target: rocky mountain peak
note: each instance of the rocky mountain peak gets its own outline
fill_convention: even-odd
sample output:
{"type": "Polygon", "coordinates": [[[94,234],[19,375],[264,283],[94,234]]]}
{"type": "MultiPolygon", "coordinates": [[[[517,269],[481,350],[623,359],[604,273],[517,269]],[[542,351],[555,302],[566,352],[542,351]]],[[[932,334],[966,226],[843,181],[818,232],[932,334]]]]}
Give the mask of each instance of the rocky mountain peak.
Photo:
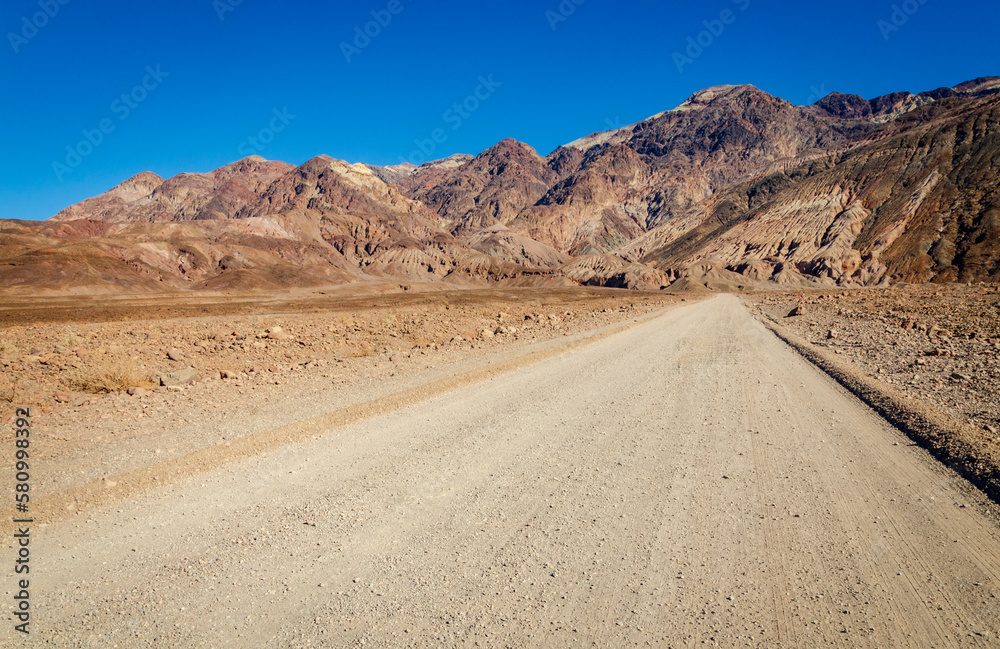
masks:
{"type": "Polygon", "coordinates": [[[765,95],[771,97],[754,86],[747,84],[741,85],[718,85],[696,92],[674,109],[672,112],[682,112],[696,110],[706,107],[718,102],[728,102],[747,94],[765,95]]]}
{"type": "Polygon", "coordinates": [[[150,171],[143,171],[122,182],[112,191],[117,190],[123,195],[126,193],[137,193],[136,197],[147,195],[153,191],[158,186],[164,182],[164,178],[150,171]]]}
{"type": "Polygon", "coordinates": [[[830,115],[846,119],[863,119],[870,118],[873,113],[871,102],[858,95],[833,92],[813,104],[830,115]]]}

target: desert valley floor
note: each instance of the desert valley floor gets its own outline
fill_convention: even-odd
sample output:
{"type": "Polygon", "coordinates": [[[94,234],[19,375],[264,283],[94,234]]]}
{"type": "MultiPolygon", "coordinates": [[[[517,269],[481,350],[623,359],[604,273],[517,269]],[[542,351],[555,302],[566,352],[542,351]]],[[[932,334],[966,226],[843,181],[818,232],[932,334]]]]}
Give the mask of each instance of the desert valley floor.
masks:
{"type": "Polygon", "coordinates": [[[874,358],[881,380],[974,430],[984,461],[996,460],[996,404],[988,395],[997,378],[996,290],[986,285],[850,291],[670,295],[601,289],[438,291],[389,291],[348,299],[339,294],[173,302],[169,298],[97,299],[78,308],[56,298],[14,319],[9,305],[1,312],[4,374],[16,377],[16,397],[33,399],[37,447],[34,507],[38,647],[626,646],[893,647],[990,647],[1000,641],[1000,507],[773,334],[765,324],[786,330],[865,371],[865,358],[874,358]],[[123,364],[142,379],[181,377],[175,386],[131,386],[123,364]],[[919,307],[934,293],[943,311],[919,307]]]}

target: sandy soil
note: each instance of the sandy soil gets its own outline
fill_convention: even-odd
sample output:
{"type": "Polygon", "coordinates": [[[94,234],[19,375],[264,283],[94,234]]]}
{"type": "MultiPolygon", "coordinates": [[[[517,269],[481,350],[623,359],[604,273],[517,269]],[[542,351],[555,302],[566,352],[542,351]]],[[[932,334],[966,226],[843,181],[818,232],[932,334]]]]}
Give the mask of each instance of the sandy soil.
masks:
{"type": "MultiPolygon", "coordinates": [[[[106,507],[72,515],[37,532],[37,646],[72,647],[199,647],[522,646],[993,647],[1000,641],[1000,528],[995,507],[764,329],[732,295],[670,308],[657,319],[634,318],[628,329],[560,350],[514,372],[491,375],[422,400],[411,400],[240,462],[229,462],[106,507]]],[[[199,421],[204,428],[225,424],[222,414],[199,421]]]]}

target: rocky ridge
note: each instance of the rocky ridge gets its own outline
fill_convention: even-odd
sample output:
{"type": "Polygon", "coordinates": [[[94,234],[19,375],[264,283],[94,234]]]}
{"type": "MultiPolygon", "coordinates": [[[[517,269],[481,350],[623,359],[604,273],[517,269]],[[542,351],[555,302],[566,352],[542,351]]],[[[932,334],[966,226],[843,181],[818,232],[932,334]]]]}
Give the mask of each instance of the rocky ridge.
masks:
{"type": "Polygon", "coordinates": [[[46,222],[0,221],[0,289],[8,291],[98,292],[277,288],[405,279],[457,284],[568,285],[584,283],[633,288],[728,288],[763,284],[873,287],[893,282],[995,281],[1000,275],[1000,190],[995,169],[1000,147],[1000,77],[988,77],[924,93],[895,93],[870,100],[834,92],[811,106],[795,106],[749,85],[720,86],[697,92],[679,106],[632,125],[580,138],[543,157],[526,144],[507,139],[476,156],[457,155],[422,165],[372,166],[317,156],[298,167],[253,156],[205,174],[181,174],[167,180],[146,171],[101,195],[67,208],[46,222]]]}

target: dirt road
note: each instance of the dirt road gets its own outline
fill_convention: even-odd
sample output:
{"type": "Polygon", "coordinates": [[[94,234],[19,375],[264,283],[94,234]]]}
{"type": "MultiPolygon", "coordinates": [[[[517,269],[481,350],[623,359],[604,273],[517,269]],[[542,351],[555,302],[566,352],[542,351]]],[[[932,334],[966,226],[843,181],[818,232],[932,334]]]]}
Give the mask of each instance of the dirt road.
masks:
{"type": "Polygon", "coordinates": [[[724,296],[670,310],[661,317],[524,370],[331,432],[318,439],[209,472],[114,507],[81,515],[37,531],[33,645],[66,647],[175,647],[526,646],[995,647],[1000,645],[1000,533],[995,509],[755,322],[735,297],[724,296]]]}

